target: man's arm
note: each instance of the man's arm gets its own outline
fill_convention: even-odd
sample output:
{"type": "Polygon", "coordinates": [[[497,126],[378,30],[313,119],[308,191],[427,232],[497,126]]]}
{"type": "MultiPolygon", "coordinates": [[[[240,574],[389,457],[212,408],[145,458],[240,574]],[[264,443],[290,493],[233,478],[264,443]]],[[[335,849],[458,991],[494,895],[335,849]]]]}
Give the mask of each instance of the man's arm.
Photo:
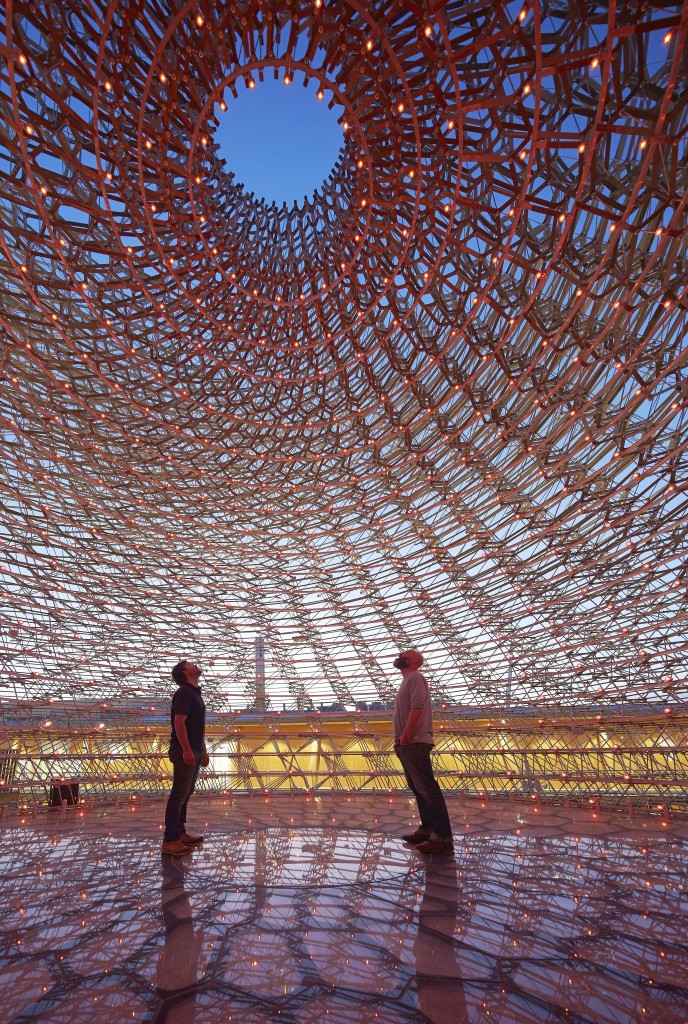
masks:
{"type": "Polygon", "coordinates": [[[400,739],[400,745],[408,745],[412,743],[416,729],[420,722],[424,713],[424,708],[411,708],[403,733],[400,739]]]}
{"type": "Polygon", "coordinates": [[[174,727],[177,738],[178,738],[182,748],[184,765],[191,766],[195,764],[195,755],[190,746],[186,727],[185,723],[187,716],[186,714],[176,714],[174,720],[174,727]]]}

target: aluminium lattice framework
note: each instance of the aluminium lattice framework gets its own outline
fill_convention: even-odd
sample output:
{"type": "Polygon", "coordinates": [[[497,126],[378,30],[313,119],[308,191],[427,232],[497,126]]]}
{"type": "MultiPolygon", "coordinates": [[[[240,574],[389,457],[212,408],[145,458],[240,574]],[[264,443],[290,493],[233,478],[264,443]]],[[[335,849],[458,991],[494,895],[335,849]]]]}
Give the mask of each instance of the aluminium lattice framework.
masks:
{"type": "Polygon", "coordinates": [[[321,3],[8,2],[0,89],[1,177],[3,507],[2,652],[6,696],[36,700],[69,696],[86,703],[124,692],[146,700],[167,691],[168,667],[183,654],[203,659],[215,709],[254,701],[253,638],[266,638],[268,707],[389,702],[391,656],[400,646],[422,647],[437,696],[447,703],[567,704],[685,697],[686,605],[686,102],[686,9],[679,4],[321,3]],[[213,141],[218,110],[269,74],[330,104],[340,119],[344,141],[339,159],[320,190],[289,208],[267,204],[237,181],[213,141]]]}

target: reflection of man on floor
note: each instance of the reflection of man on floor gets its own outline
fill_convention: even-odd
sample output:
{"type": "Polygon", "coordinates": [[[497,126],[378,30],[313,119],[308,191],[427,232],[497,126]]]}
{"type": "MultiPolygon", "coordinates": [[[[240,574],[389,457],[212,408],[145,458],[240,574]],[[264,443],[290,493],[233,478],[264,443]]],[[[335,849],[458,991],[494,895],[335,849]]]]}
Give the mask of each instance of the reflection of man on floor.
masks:
{"type": "Polygon", "coordinates": [[[407,650],[397,657],[393,665],[402,672],[402,682],[395,697],[394,710],[394,749],[402,764],[409,787],[416,797],[421,823],[414,833],[404,836],[405,841],[415,845],[419,851],[428,854],[448,854],[453,852],[453,841],[446,803],[433,773],[430,752],[434,744],[432,711],[429,687],[425,678],[419,671],[424,659],[416,650],[407,650]]]}
{"type": "Polygon", "coordinates": [[[165,1024],[192,1024],[196,1019],[196,989],[198,982],[199,959],[203,941],[202,931],[195,932],[191,904],[185,888],[185,875],[189,862],[165,857],[162,861],[162,908],[165,930],[165,943],[159,955],[157,974],[158,995],[162,999],[174,998],[166,1015],[155,1019],[165,1020],[165,1024]]]}
{"type": "Polygon", "coordinates": [[[457,870],[454,858],[447,861],[430,861],[426,869],[425,888],[419,909],[418,929],[414,946],[416,965],[416,985],[419,1008],[426,1019],[434,1024],[468,1024],[469,1018],[460,965],[460,947],[456,943],[454,933],[459,912],[457,870]]]}

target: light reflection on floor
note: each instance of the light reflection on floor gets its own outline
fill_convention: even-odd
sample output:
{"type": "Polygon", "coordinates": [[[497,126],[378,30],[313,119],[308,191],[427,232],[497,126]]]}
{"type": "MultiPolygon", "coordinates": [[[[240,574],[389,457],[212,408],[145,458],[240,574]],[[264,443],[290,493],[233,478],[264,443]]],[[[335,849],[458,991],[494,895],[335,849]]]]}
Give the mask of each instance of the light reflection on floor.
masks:
{"type": "Polygon", "coordinates": [[[195,800],[193,826],[208,835],[203,846],[184,858],[160,857],[161,801],[150,801],[133,809],[72,811],[6,822],[0,830],[0,881],[4,917],[0,994],[4,1021],[96,1024],[135,1020],[169,1024],[325,1024],[492,1024],[568,1021],[572,1024],[682,1024],[688,1020],[688,825],[673,821],[667,829],[659,819],[519,805],[449,800],[457,840],[455,857],[427,859],[396,838],[414,818],[405,796],[290,797],[195,800]]]}

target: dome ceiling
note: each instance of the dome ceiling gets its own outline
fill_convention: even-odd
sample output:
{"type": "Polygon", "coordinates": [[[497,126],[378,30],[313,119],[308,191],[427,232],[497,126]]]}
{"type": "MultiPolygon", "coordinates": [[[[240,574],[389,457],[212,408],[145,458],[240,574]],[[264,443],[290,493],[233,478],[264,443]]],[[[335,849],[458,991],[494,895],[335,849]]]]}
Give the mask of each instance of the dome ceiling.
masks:
{"type": "Polygon", "coordinates": [[[265,637],[270,707],[388,700],[394,651],[410,645],[426,650],[435,694],[450,703],[566,703],[685,696],[686,548],[686,104],[688,16],[677,4],[324,3],[63,3],[8,3],[0,97],[2,426],[5,451],[1,529],[6,543],[0,648],[9,695],[31,698],[166,693],[168,667],[181,656],[204,659],[209,702],[219,709],[255,701],[254,639],[265,637]],[[216,112],[269,75],[313,92],[339,116],[345,142],[332,172],[311,197],[290,207],[268,204],[239,183],[218,154],[216,112]]]}

